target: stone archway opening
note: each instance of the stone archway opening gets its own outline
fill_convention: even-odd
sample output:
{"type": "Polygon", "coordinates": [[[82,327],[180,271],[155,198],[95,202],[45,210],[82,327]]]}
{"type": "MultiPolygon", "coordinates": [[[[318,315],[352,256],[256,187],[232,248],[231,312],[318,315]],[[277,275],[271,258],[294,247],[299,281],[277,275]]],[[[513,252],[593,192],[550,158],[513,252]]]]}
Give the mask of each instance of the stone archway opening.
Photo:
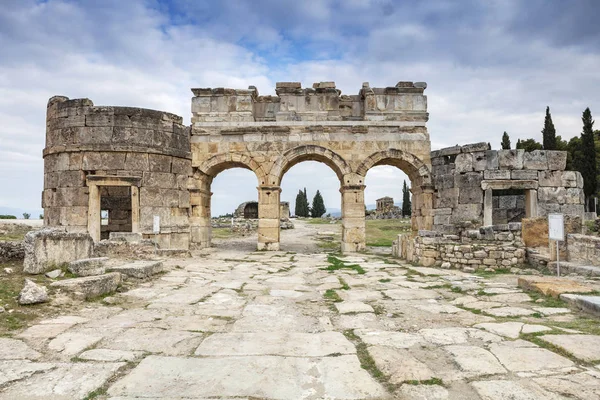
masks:
{"type": "Polygon", "coordinates": [[[403,193],[403,186],[406,182],[409,197],[408,201],[412,204],[410,189],[412,185],[409,177],[400,169],[394,166],[386,165],[379,165],[371,168],[365,178],[365,234],[366,246],[379,248],[382,252],[387,248],[391,250],[392,243],[399,233],[406,233],[412,231],[411,219],[412,209],[409,204],[408,211],[403,205],[404,198],[403,193]]]}
{"type": "MultiPolygon", "coordinates": [[[[325,251],[339,251],[341,238],[341,209],[340,178],[336,173],[335,169],[325,163],[309,159],[303,159],[286,169],[281,179],[281,200],[289,203],[290,213],[296,217],[291,220],[296,229],[301,229],[301,225],[308,224],[317,229],[317,247],[325,251]],[[298,193],[306,190],[309,207],[312,207],[317,189],[323,198],[326,212],[318,218],[311,217],[306,219],[296,214],[296,200],[298,193]]],[[[281,250],[292,251],[299,251],[304,249],[299,242],[303,240],[298,235],[294,235],[295,230],[289,234],[282,230],[281,235],[281,250]]],[[[283,221],[285,217],[282,213],[280,217],[283,221]]]]}

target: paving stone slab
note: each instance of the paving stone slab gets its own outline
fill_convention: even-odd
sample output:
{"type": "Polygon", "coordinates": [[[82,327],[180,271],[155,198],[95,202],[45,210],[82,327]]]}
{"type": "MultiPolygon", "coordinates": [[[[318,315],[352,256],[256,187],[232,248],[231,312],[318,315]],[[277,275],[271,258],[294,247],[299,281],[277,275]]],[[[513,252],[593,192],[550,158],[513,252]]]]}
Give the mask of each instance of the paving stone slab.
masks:
{"type": "Polygon", "coordinates": [[[552,277],[546,276],[542,277],[534,276],[520,276],[518,279],[518,286],[524,289],[536,291],[548,296],[551,296],[557,298],[564,293],[588,293],[593,291],[592,287],[580,283],[571,279],[560,277],[552,277]]]}
{"type": "Polygon", "coordinates": [[[91,361],[116,362],[127,362],[134,361],[142,356],[143,356],[144,352],[138,351],[128,351],[108,349],[92,349],[82,353],[78,357],[79,359],[91,361]]]}
{"type": "Polygon", "coordinates": [[[527,388],[515,381],[503,380],[491,380],[487,381],[480,381],[471,383],[477,392],[481,397],[482,400],[557,400],[561,398],[545,391],[532,389],[527,388]]]}
{"type": "Polygon", "coordinates": [[[566,314],[571,313],[571,310],[567,308],[549,307],[533,307],[533,310],[547,316],[562,314],[566,314]]]}
{"type": "Polygon", "coordinates": [[[600,361],[600,336],[590,335],[546,335],[540,336],[541,340],[562,348],[580,360],[588,362],[596,362],[600,361]]]}
{"type": "MultiPolygon", "coordinates": [[[[519,343],[510,343],[504,342],[490,345],[490,350],[507,369],[513,372],[524,372],[549,370],[565,368],[575,366],[571,360],[545,349],[537,347],[525,347],[527,342],[522,345],[519,343]]],[[[529,345],[536,346],[530,342],[529,345]]]]}
{"type": "Polygon", "coordinates": [[[491,353],[486,350],[476,346],[471,346],[451,345],[444,348],[454,357],[455,362],[460,366],[461,370],[465,372],[470,376],[486,375],[501,374],[506,373],[506,370],[491,353]]]}
{"type": "Polygon", "coordinates": [[[517,307],[500,307],[498,308],[493,308],[486,310],[486,313],[490,314],[496,317],[506,317],[527,316],[532,315],[537,312],[530,309],[528,309],[517,307]]]}
{"type": "Polygon", "coordinates": [[[49,339],[53,338],[57,336],[63,332],[69,329],[74,325],[71,324],[40,324],[38,325],[34,325],[28,328],[24,331],[18,334],[17,337],[27,339],[49,339]]]}
{"type": "Polygon", "coordinates": [[[405,349],[398,349],[382,346],[368,346],[368,352],[373,359],[378,369],[382,371],[384,375],[389,376],[389,382],[393,384],[400,384],[406,381],[414,380],[419,381],[429,380],[435,376],[433,372],[428,366],[414,357],[405,349]]]}
{"type": "Polygon", "coordinates": [[[353,313],[362,313],[366,312],[369,313],[373,313],[374,311],[373,307],[367,304],[362,302],[352,301],[343,301],[345,302],[335,303],[335,306],[340,314],[353,313]]]}
{"type": "Polygon", "coordinates": [[[56,364],[55,368],[42,373],[38,373],[26,379],[14,383],[0,393],[0,400],[14,400],[57,399],[64,400],[69,399],[78,400],[83,399],[89,394],[102,386],[116,373],[118,369],[125,365],[124,363],[72,363],[70,364],[56,364]]]}
{"type": "MultiPolygon", "coordinates": [[[[52,363],[42,363],[32,362],[28,360],[5,360],[0,362],[0,387],[8,383],[26,378],[38,373],[48,371],[56,367],[56,365],[52,363]]],[[[1,389],[0,390],[0,398],[2,398],[1,389]]]]}
{"type": "Polygon", "coordinates": [[[567,375],[538,378],[533,379],[534,382],[549,392],[556,393],[571,398],[582,400],[600,400],[600,374],[586,371],[585,372],[567,375]]]}
{"type": "Polygon", "coordinates": [[[371,345],[375,345],[386,346],[396,348],[409,348],[416,345],[423,344],[424,342],[423,338],[419,335],[410,333],[387,331],[380,331],[358,330],[354,333],[359,336],[364,343],[371,345]]]}
{"type": "Polygon", "coordinates": [[[147,328],[132,328],[124,331],[118,336],[104,340],[100,343],[100,347],[117,350],[134,351],[144,351],[152,353],[161,353],[169,355],[190,355],[199,344],[202,339],[202,334],[190,332],[159,329],[147,328]]]}
{"type": "Polygon", "coordinates": [[[520,322],[505,322],[503,323],[485,323],[474,325],[474,328],[479,328],[502,336],[511,338],[515,339],[519,337],[524,324],[520,322]]]}
{"type": "Polygon", "coordinates": [[[297,357],[322,357],[334,354],[355,354],[356,350],[353,344],[347,340],[341,332],[304,333],[284,332],[258,332],[256,333],[230,333],[214,334],[205,339],[195,351],[195,355],[204,356],[246,356],[273,355],[297,357]]]}
{"type": "Polygon", "coordinates": [[[445,400],[449,399],[449,393],[447,389],[442,386],[434,385],[413,385],[405,384],[398,390],[399,398],[405,400],[445,400]]]}
{"type": "Polygon", "coordinates": [[[378,383],[362,368],[356,356],[348,356],[317,358],[279,357],[271,356],[212,358],[191,359],[155,356],[148,356],[133,371],[110,387],[108,393],[112,396],[149,397],[164,397],[194,398],[198,396],[211,397],[227,396],[231,397],[240,396],[280,399],[320,399],[324,398],[347,399],[375,399],[387,397],[385,389],[378,383]]]}
{"type": "Polygon", "coordinates": [[[66,355],[73,356],[94,345],[104,338],[102,337],[104,336],[92,334],[89,332],[81,333],[83,332],[66,332],[59,335],[48,343],[48,349],[66,355]]]}
{"type": "Polygon", "coordinates": [[[22,359],[35,360],[41,357],[40,353],[30,348],[27,344],[20,340],[13,339],[0,337],[0,360],[13,360],[22,359]]]}

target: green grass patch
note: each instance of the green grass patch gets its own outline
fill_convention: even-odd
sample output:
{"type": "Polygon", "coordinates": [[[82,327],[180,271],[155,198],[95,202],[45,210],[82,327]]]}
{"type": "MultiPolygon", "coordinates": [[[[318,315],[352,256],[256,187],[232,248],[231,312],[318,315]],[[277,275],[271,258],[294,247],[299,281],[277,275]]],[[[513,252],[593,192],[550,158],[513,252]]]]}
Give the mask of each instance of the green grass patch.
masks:
{"type": "Polygon", "coordinates": [[[341,285],[343,290],[350,290],[350,287],[344,279],[340,277],[338,277],[338,279],[341,285]]]}
{"type": "Polygon", "coordinates": [[[528,291],[527,294],[531,297],[532,301],[536,303],[536,306],[542,307],[555,308],[563,308],[567,306],[565,302],[564,302],[558,298],[555,298],[551,296],[547,296],[541,293],[532,291],[528,291]]]}
{"type": "Polygon", "coordinates": [[[366,246],[383,247],[391,247],[393,241],[397,239],[398,234],[412,231],[411,230],[411,223],[410,219],[383,219],[379,220],[366,220],[366,246]]]}
{"type": "Polygon", "coordinates": [[[333,289],[328,289],[324,294],[324,298],[328,300],[330,300],[334,302],[341,302],[343,301],[336,291],[333,289]]]}
{"type": "Polygon", "coordinates": [[[383,279],[380,279],[379,282],[382,283],[387,283],[391,282],[391,279],[387,278],[383,279]]]}
{"type": "Polygon", "coordinates": [[[328,225],[333,221],[327,218],[306,218],[308,219],[302,218],[301,220],[305,221],[309,224],[314,225],[322,225],[326,224],[328,225]]]}
{"type": "Polygon", "coordinates": [[[427,380],[409,380],[404,382],[404,383],[412,385],[435,385],[444,386],[443,380],[439,378],[435,377],[434,377],[427,380]]]}
{"type": "Polygon", "coordinates": [[[344,269],[348,269],[356,271],[359,274],[365,274],[366,272],[360,265],[356,264],[346,264],[338,258],[330,254],[329,256],[328,254],[327,261],[331,264],[327,267],[321,270],[334,271],[344,269]]]}
{"type": "Polygon", "coordinates": [[[509,268],[499,268],[493,271],[478,270],[473,273],[474,274],[481,277],[492,277],[496,275],[509,274],[511,273],[509,268]]]}
{"type": "Polygon", "coordinates": [[[463,293],[463,289],[457,286],[452,286],[450,290],[454,293],[463,293]]]}

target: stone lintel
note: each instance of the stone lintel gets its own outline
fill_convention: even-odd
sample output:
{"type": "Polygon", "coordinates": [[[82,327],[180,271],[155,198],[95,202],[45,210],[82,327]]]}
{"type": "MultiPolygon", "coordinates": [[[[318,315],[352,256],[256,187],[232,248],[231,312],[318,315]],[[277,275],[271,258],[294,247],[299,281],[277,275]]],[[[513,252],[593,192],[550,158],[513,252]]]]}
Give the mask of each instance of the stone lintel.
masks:
{"type": "Polygon", "coordinates": [[[481,183],[481,188],[484,190],[491,189],[495,190],[514,189],[522,189],[526,190],[531,189],[538,189],[538,182],[533,180],[483,180],[481,183]]]}
{"type": "Polygon", "coordinates": [[[113,176],[91,175],[86,176],[86,185],[88,186],[92,185],[101,186],[133,186],[140,187],[142,178],[133,176],[113,176]]]}

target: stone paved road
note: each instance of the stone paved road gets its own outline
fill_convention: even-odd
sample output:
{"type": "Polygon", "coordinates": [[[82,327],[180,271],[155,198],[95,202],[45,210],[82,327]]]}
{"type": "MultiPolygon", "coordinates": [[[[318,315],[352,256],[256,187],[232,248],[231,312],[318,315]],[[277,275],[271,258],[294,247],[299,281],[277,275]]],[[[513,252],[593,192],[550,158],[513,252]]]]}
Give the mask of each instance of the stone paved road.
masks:
{"type": "Polygon", "coordinates": [[[569,310],[538,304],[516,287],[516,277],[507,275],[484,278],[457,271],[399,265],[376,256],[358,255],[329,259],[323,254],[268,253],[219,248],[190,259],[169,261],[172,270],[158,279],[116,296],[118,304],[84,303],[78,313],[41,321],[11,338],[0,338],[0,399],[214,399],[495,399],[531,400],[540,399],[600,399],[600,337],[578,330],[562,328],[585,320],[569,310]],[[328,271],[333,265],[344,268],[328,271]]]}

